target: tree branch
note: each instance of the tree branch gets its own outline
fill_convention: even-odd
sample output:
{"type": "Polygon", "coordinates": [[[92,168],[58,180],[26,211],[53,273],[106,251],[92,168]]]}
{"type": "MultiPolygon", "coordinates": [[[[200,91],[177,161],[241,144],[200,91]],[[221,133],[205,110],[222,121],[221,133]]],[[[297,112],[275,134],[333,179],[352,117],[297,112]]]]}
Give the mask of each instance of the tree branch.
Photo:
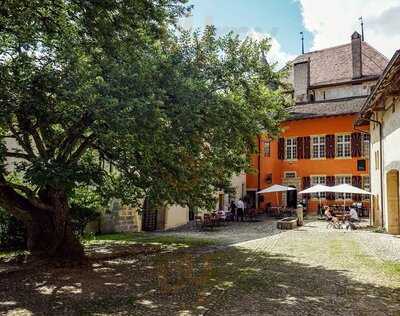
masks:
{"type": "Polygon", "coordinates": [[[11,133],[12,131],[13,136],[17,141],[18,143],[25,151],[31,158],[36,158],[36,157],[31,146],[29,139],[27,136],[28,135],[23,134],[24,137],[23,138],[21,137],[19,132],[16,129],[11,122],[8,123],[11,133]]]}
{"type": "Polygon", "coordinates": [[[94,133],[92,134],[84,139],[84,140],[71,156],[68,162],[68,164],[70,163],[75,162],[81,158],[81,157],[85,152],[92,144],[92,143],[95,139],[95,135],[94,133]]]}
{"type": "Polygon", "coordinates": [[[18,158],[28,160],[32,159],[31,158],[28,154],[16,152],[6,152],[5,156],[7,157],[18,158]]]}
{"type": "Polygon", "coordinates": [[[25,221],[31,221],[31,213],[36,207],[26,198],[20,194],[15,191],[7,182],[3,176],[4,175],[0,175],[0,205],[8,211],[19,219],[25,221]]]}

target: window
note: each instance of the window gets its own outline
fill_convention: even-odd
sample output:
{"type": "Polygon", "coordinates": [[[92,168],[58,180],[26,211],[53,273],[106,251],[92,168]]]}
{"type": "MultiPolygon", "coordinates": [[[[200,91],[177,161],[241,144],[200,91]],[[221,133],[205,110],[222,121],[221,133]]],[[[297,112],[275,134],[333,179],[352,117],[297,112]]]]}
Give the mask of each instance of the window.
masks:
{"type": "MultiPolygon", "coordinates": [[[[315,176],[311,176],[310,178],[311,182],[311,186],[313,186],[319,184],[326,185],[326,176],[324,175],[317,175],[315,176]]],[[[324,198],[326,197],[326,193],[324,192],[320,193],[315,193],[311,195],[312,197],[319,198],[324,198]]]]}
{"type": "Polygon", "coordinates": [[[289,160],[297,159],[297,139],[295,138],[287,138],[286,141],[286,159],[289,160]]]}
{"type": "Polygon", "coordinates": [[[369,159],[370,157],[370,135],[368,134],[362,134],[362,155],[365,159],[369,159]]]}
{"type": "Polygon", "coordinates": [[[325,156],[325,136],[312,136],[312,157],[315,158],[324,158],[325,156]]]}
{"type": "Polygon", "coordinates": [[[269,173],[268,175],[267,173],[266,180],[267,185],[268,184],[272,184],[272,179],[273,181],[272,174],[273,173],[269,173]]]}
{"type": "MultiPolygon", "coordinates": [[[[352,177],[349,175],[345,175],[347,176],[336,176],[335,181],[336,185],[343,184],[352,184],[352,177]]],[[[346,200],[347,199],[351,199],[351,194],[349,193],[344,193],[346,194],[340,193],[336,193],[336,199],[343,199],[345,195],[346,200]]]]}
{"type": "Polygon", "coordinates": [[[351,157],[351,139],[350,134],[345,134],[341,135],[337,135],[336,138],[336,157],[340,157],[344,158],[347,157],[351,157]]]}
{"type": "MultiPolygon", "coordinates": [[[[362,189],[366,190],[364,191],[369,191],[369,193],[371,189],[370,184],[370,178],[367,174],[366,176],[362,176],[362,189]]],[[[362,199],[368,199],[371,197],[368,195],[363,195],[362,199]]]]}
{"type": "Polygon", "coordinates": [[[270,157],[271,155],[271,141],[265,141],[264,144],[264,157],[270,157]]]}
{"type": "Polygon", "coordinates": [[[296,178],[296,172],[291,172],[287,171],[289,172],[284,172],[284,178],[288,179],[291,178],[296,178]]]}

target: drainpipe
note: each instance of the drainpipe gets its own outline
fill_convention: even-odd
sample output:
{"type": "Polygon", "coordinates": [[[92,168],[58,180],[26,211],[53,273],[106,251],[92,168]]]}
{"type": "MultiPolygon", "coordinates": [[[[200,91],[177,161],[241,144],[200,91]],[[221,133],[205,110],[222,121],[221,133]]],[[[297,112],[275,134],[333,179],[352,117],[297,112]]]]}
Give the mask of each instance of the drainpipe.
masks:
{"type": "MultiPolygon", "coordinates": [[[[383,130],[382,123],[376,120],[369,118],[363,118],[363,120],[369,121],[378,124],[379,128],[379,141],[380,153],[379,157],[380,163],[380,183],[381,199],[380,197],[381,203],[381,226],[383,230],[384,228],[384,213],[383,208],[384,200],[383,179],[383,171],[384,173],[383,166],[383,139],[382,141],[383,130]]],[[[366,132],[355,128],[355,126],[354,125],[354,129],[361,132],[365,133],[366,132]]]]}

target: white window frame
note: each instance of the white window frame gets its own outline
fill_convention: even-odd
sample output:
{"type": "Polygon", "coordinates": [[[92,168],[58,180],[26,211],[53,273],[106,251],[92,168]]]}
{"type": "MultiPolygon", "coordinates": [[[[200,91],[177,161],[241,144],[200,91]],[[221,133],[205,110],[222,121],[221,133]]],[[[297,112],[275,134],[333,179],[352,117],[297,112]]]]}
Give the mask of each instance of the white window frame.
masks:
{"type": "MultiPolygon", "coordinates": [[[[325,175],[310,175],[310,185],[313,186],[319,184],[326,185],[327,176],[325,175]]],[[[326,193],[324,192],[320,192],[322,193],[315,193],[311,194],[311,197],[314,198],[319,199],[317,198],[325,199],[326,197],[326,193]]]]}
{"type": "MultiPolygon", "coordinates": [[[[362,180],[361,188],[366,191],[371,192],[371,179],[370,175],[366,174],[361,176],[362,180]],[[368,179],[368,181],[365,180],[368,179]],[[365,184],[368,183],[368,185],[365,184]]],[[[364,200],[369,200],[370,196],[368,195],[363,195],[362,198],[364,200]]]]}
{"type": "Polygon", "coordinates": [[[285,138],[285,156],[286,160],[297,160],[297,138],[295,137],[285,138]]]}
{"type": "MultiPolygon", "coordinates": [[[[338,174],[340,175],[335,175],[335,185],[344,184],[348,184],[352,185],[352,175],[350,174],[338,174]],[[347,177],[348,181],[344,181],[340,180],[340,181],[337,179],[346,179],[347,177]]],[[[351,200],[352,198],[352,194],[350,193],[336,193],[335,196],[336,200],[343,200],[344,198],[347,200],[351,200]]]]}
{"type": "Polygon", "coordinates": [[[334,156],[337,158],[343,158],[341,159],[351,158],[351,134],[347,133],[343,133],[345,134],[337,134],[335,138],[336,155],[334,156]],[[342,153],[343,154],[339,155],[339,152],[341,148],[342,153]],[[346,151],[348,150],[348,152],[346,155],[346,151]],[[339,141],[340,137],[342,140],[339,141]],[[348,138],[348,140],[344,140],[347,138],[348,138]]]}
{"type": "Polygon", "coordinates": [[[284,178],[287,179],[293,179],[297,177],[297,175],[296,171],[285,171],[284,174],[284,178]],[[289,177],[286,175],[291,174],[295,175],[293,177],[289,177]]]}
{"type": "Polygon", "coordinates": [[[324,159],[326,156],[326,135],[311,135],[311,147],[312,159],[324,159]],[[316,146],[317,150],[317,155],[315,155],[314,147],[315,148],[316,146]],[[317,139],[317,142],[314,141],[317,139]]]}
{"type": "Polygon", "coordinates": [[[362,157],[369,160],[370,158],[370,138],[368,134],[363,133],[362,136],[362,157]]]}
{"type": "Polygon", "coordinates": [[[271,142],[270,140],[268,141],[264,141],[264,157],[271,157],[271,142]],[[267,150],[268,148],[268,152],[267,150]]]}

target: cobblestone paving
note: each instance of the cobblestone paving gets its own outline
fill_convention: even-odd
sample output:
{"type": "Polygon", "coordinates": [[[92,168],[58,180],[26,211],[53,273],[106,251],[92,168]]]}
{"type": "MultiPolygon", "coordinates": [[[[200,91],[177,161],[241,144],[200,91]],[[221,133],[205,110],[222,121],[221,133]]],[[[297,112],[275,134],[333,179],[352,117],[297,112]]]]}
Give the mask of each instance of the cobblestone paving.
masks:
{"type": "Polygon", "coordinates": [[[39,268],[33,273],[8,274],[0,277],[0,315],[172,315],[181,316],[204,315],[393,315],[400,315],[400,262],[392,261],[399,256],[400,238],[364,231],[327,230],[324,222],[310,221],[303,227],[289,231],[276,231],[274,221],[265,220],[257,223],[233,223],[209,232],[199,232],[191,227],[153,235],[161,238],[167,236],[215,239],[223,244],[218,246],[211,245],[192,248],[169,249],[159,253],[99,261],[84,269],[55,269],[39,268]]]}

